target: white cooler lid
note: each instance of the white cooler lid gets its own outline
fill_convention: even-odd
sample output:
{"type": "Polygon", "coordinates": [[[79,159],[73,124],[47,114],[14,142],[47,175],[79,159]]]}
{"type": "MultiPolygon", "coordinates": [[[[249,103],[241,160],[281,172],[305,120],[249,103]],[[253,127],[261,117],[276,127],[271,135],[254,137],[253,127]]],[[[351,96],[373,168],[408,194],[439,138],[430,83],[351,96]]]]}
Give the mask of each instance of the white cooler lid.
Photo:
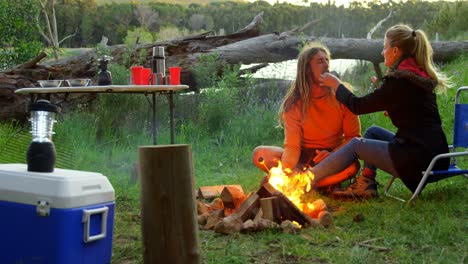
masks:
{"type": "Polygon", "coordinates": [[[37,205],[38,201],[45,201],[49,202],[50,208],[74,208],[103,203],[115,201],[114,190],[108,179],[100,173],[55,168],[53,173],[43,173],[27,171],[27,164],[0,164],[0,201],[6,201],[33,205],[37,205]]]}

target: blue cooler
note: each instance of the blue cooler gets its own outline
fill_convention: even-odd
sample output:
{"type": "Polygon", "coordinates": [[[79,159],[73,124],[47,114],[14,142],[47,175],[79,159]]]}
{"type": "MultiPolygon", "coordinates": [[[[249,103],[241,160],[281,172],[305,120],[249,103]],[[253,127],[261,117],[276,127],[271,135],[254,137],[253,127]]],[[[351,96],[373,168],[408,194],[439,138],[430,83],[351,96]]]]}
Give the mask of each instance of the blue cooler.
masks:
{"type": "Polygon", "coordinates": [[[0,164],[0,263],[5,264],[15,263],[27,264],[32,263],[50,264],[99,263],[111,263],[114,209],[115,203],[114,190],[107,178],[99,173],[61,169],[57,168],[51,173],[28,172],[26,164],[0,164]]]}

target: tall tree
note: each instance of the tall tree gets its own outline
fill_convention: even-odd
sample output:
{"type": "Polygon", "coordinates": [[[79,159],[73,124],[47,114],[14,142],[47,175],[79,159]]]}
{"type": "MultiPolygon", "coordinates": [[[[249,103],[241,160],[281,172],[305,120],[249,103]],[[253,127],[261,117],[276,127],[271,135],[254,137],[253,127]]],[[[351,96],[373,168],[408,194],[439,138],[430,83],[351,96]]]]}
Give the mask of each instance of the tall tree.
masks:
{"type": "Polygon", "coordinates": [[[39,14],[36,18],[37,24],[37,28],[41,36],[47,41],[48,45],[52,47],[54,56],[54,58],[58,61],[60,44],[67,39],[74,36],[76,32],[73,34],[65,37],[59,41],[57,26],[57,21],[55,11],[55,0],[37,0],[40,2],[42,18],[46,28],[46,31],[44,31],[40,24],[40,18],[39,14]]]}

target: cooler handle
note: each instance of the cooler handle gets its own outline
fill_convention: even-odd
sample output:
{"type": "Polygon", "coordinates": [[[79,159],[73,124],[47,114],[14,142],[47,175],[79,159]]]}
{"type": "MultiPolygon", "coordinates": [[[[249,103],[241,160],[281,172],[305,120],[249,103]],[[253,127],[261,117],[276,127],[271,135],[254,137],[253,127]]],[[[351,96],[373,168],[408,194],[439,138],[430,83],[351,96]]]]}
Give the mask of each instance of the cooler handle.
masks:
{"type": "Polygon", "coordinates": [[[107,206],[103,207],[94,209],[83,209],[83,215],[82,222],[84,226],[84,242],[86,243],[101,239],[106,237],[107,224],[107,220],[108,212],[109,208],[107,206]],[[97,234],[93,236],[90,236],[90,220],[92,215],[97,214],[99,214],[102,213],[101,232],[100,234],[97,234]]]}

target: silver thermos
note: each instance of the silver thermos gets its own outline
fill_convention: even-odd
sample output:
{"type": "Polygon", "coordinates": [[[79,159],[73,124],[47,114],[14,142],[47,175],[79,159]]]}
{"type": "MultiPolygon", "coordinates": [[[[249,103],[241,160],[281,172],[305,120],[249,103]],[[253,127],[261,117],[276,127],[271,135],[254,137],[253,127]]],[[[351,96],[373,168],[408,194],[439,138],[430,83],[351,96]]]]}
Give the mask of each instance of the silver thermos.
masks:
{"type": "Polygon", "coordinates": [[[160,46],[156,46],[158,47],[153,47],[153,53],[151,66],[152,70],[153,84],[164,84],[165,70],[165,54],[164,47],[160,46]]]}

